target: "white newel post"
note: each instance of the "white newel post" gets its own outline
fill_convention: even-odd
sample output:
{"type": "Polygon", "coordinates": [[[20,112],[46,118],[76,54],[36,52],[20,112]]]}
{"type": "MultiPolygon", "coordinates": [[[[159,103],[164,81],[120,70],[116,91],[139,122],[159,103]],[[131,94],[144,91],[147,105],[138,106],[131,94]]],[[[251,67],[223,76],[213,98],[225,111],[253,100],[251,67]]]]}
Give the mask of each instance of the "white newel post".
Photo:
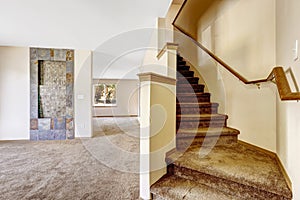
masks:
{"type": "Polygon", "coordinates": [[[151,199],[151,194],[150,189],[151,185],[161,178],[166,172],[166,168],[165,157],[166,153],[176,147],[176,57],[177,44],[167,44],[158,57],[160,60],[163,56],[166,62],[165,66],[167,70],[167,76],[151,72],[147,72],[139,74],[140,84],[140,199],[151,199]]]}

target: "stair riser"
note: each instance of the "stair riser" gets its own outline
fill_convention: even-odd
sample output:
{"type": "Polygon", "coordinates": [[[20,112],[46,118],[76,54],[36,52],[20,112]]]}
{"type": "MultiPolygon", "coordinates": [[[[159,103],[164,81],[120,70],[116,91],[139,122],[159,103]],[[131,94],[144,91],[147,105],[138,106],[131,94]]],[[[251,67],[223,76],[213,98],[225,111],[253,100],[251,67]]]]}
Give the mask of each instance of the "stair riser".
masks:
{"type": "Polygon", "coordinates": [[[181,103],[190,103],[205,102],[210,102],[210,96],[177,96],[178,102],[181,103]]]}
{"type": "Polygon", "coordinates": [[[182,84],[178,83],[176,84],[177,90],[180,89],[185,89],[183,90],[190,89],[199,89],[204,90],[204,87],[206,87],[202,84],[191,84],[187,82],[187,83],[182,84]]]}
{"type": "Polygon", "coordinates": [[[200,128],[217,127],[222,127],[226,126],[226,120],[211,120],[213,121],[208,120],[192,121],[181,121],[177,119],[176,124],[177,129],[182,128],[187,129],[200,128]]]}
{"type": "Polygon", "coordinates": [[[187,78],[189,79],[184,78],[180,78],[177,80],[177,84],[198,84],[199,80],[199,79],[195,77],[193,78],[187,78]]]}
{"type": "Polygon", "coordinates": [[[177,73],[177,78],[182,77],[194,77],[194,72],[192,71],[182,71],[177,73]]]}
{"type": "Polygon", "coordinates": [[[183,65],[179,65],[178,67],[177,65],[177,69],[178,71],[185,70],[189,70],[190,68],[190,66],[183,65]]]}
{"type": "Polygon", "coordinates": [[[202,93],[204,92],[204,88],[198,87],[199,88],[195,88],[189,87],[190,88],[184,87],[177,87],[177,92],[180,93],[202,93]]]}
{"type": "MultiPolygon", "coordinates": [[[[177,72],[177,73],[181,74],[185,73],[192,72],[194,73],[195,72],[189,69],[187,70],[183,69],[185,70],[178,69],[177,72]]],[[[185,65],[185,67],[186,67],[186,66],[185,65]]]]}
{"type": "Polygon", "coordinates": [[[177,65],[186,65],[186,61],[180,60],[178,62],[177,60],[177,65]]]}
{"type": "Polygon", "coordinates": [[[179,56],[177,56],[177,62],[182,61],[183,61],[183,57],[179,56]]]}
{"type": "Polygon", "coordinates": [[[178,114],[176,115],[185,114],[216,114],[218,112],[218,108],[216,107],[201,107],[197,108],[199,107],[193,108],[183,108],[177,107],[176,113],[178,114]]]}
{"type": "Polygon", "coordinates": [[[237,143],[237,136],[220,136],[218,137],[204,137],[186,138],[182,138],[184,137],[177,138],[176,143],[177,150],[182,151],[184,151],[191,147],[199,147],[199,148],[203,146],[208,147],[212,147],[222,145],[226,145],[230,144],[237,143]]]}
{"type": "Polygon", "coordinates": [[[218,178],[218,177],[210,175],[189,169],[174,165],[174,173],[175,175],[189,180],[194,181],[200,184],[206,185],[212,188],[214,188],[234,196],[238,196],[242,199],[257,200],[276,199],[284,200],[288,200],[286,197],[282,196],[276,194],[261,190],[261,189],[250,186],[245,185],[231,181],[227,179],[218,178]]]}

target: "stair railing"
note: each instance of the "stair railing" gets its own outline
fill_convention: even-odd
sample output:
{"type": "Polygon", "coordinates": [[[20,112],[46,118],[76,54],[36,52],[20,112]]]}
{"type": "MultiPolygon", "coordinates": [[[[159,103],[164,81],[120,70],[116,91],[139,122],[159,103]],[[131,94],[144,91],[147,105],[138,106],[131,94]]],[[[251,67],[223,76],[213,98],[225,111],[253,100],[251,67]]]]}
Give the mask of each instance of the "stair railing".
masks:
{"type": "Polygon", "coordinates": [[[205,52],[218,63],[222,66],[237,78],[245,84],[255,84],[259,86],[260,83],[269,82],[274,82],[277,86],[277,87],[281,101],[294,100],[300,101],[300,92],[292,92],[287,79],[286,74],[284,71],[283,67],[277,66],[279,67],[274,67],[268,77],[264,79],[253,80],[251,81],[248,80],[239,73],[236,71],[221,59],[200,43],[196,40],[188,33],[184,30],[178,26],[175,23],[177,19],[181,13],[186,4],[188,0],[185,0],[175,18],[172,24],[174,27],[188,37],[191,41],[205,52]]]}

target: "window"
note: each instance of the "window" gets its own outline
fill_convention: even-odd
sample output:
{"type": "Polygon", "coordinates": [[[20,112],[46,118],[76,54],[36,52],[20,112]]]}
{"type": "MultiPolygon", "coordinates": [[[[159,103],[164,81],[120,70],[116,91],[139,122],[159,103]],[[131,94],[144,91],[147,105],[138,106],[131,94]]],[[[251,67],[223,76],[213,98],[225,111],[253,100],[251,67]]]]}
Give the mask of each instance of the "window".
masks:
{"type": "Polygon", "coordinates": [[[94,84],[93,87],[94,99],[94,106],[116,106],[116,84],[94,84]]]}

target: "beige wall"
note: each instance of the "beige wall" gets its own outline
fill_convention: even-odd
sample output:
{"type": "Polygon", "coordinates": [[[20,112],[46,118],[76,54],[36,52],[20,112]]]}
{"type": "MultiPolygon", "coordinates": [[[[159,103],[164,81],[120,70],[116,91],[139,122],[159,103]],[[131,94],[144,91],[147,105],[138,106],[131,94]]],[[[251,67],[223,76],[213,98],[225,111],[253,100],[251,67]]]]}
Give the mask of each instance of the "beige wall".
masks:
{"type": "Polygon", "coordinates": [[[85,50],[75,50],[75,63],[74,92],[75,114],[75,137],[92,137],[92,117],[91,94],[92,72],[92,52],[85,50]]]}
{"type": "Polygon", "coordinates": [[[176,123],[176,98],[175,85],[171,85],[153,82],[151,86],[150,105],[150,137],[151,135],[150,144],[151,159],[150,166],[151,171],[150,180],[150,184],[154,183],[166,173],[165,154],[169,151],[174,148],[176,143],[175,139],[176,129],[175,131],[176,126],[175,121],[176,123]]]}
{"type": "Polygon", "coordinates": [[[141,104],[140,127],[140,169],[141,173],[140,178],[140,196],[144,199],[150,199],[150,186],[154,183],[166,173],[166,168],[165,157],[166,153],[175,147],[176,121],[176,98],[175,85],[170,85],[168,84],[150,81],[141,81],[141,104]]]}
{"type": "MultiPolygon", "coordinates": [[[[171,30],[173,29],[173,25],[172,24],[177,14],[181,7],[182,3],[182,2],[175,3],[173,2],[170,6],[168,11],[165,17],[165,24],[166,22],[165,26],[166,28],[171,30]]],[[[174,41],[172,40],[168,41],[170,42],[174,41]]]]}
{"type": "Polygon", "coordinates": [[[181,9],[181,4],[172,3],[165,18],[165,28],[169,31],[166,34],[165,43],[168,42],[173,42],[174,38],[173,28],[174,30],[174,28],[172,24],[176,16],[179,11],[180,7],[181,9]]]}
{"type": "Polygon", "coordinates": [[[201,42],[202,37],[205,37],[205,31],[210,32],[212,39],[203,43],[208,46],[221,58],[240,73],[249,79],[265,78],[269,74],[275,63],[275,2],[272,0],[253,0],[249,1],[239,0],[218,0],[203,14],[198,23],[198,38],[201,42]]]}
{"type": "MultiPolygon", "coordinates": [[[[293,188],[294,198],[296,200],[300,199],[300,161],[299,156],[300,148],[299,144],[300,138],[300,106],[299,102],[282,102],[277,96],[277,151],[291,179],[293,188]]],[[[295,40],[300,40],[300,28],[299,24],[300,14],[299,10],[300,6],[300,0],[276,0],[276,14],[277,28],[276,32],[277,54],[277,65],[282,65],[286,69],[290,68],[294,74],[299,88],[300,80],[300,60],[294,61],[292,48],[293,49],[295,45],[295,40]]],[[[290,85],[294,88],[293,84],[290,85]]]]}
{"type": "Polygon", "coordinates": [[[117,106],[111,107],[94,107],[93,110],[93,116],[123,116],[138,115],[138,111],[139,105],[138,106],[139,96],[139,81],[137,80],[122,80],[102,79],[98,80],[94,79],[93,83],[113,83],[117,84],[117,89],[116,93],[117,97],[117,106]]]}
{"type": "Polygon", "coordinates": [[[29,48],[17,47],[0,47],[0,140],[12,140],[29,139],[29,132],[30,110],[30,73],[29,48]]]}
{"type": "Polygon", "coordinates": [[[180,28],[184,30],[185,30],[185,32],[189,34],[194,38],[198,37],[197,36],[197,24],[199,19],[202,15],[207,9],[215,0],[200,0],[202,1],[197,0],[193,0],[191,1],[187,1],[183,9],[180,14],[176,20],[175,24],[180,28]]]}
{"type": "MultiPolygon", "coordinates": [[[[239,0],[219,0],[210,3],[206,11],[203,11],[198,21],[197,36],[198,40],[236,70],[248,79],[255,79],[266,78],[275,64],[275,2],[272,0],[253,0],[249,1],[239,0]]],[[[178,34],[176,40],[181,42],[179,50],[198,70],[212,94],[212,100],[220,103],[220,112],[224,112],[229,115],[228,125],[236,128],[241,131],[239,138],[245,141],[276,152],[276,100],[275,91],[272,84],[263,84],[259,90],[256,86],[246,86],[221,67],[219,66],[201,50],[193,45],[189,44],[187,39],[178,34]]],[[[194,15],[193,11],[189,14],[194,15]]]]}

